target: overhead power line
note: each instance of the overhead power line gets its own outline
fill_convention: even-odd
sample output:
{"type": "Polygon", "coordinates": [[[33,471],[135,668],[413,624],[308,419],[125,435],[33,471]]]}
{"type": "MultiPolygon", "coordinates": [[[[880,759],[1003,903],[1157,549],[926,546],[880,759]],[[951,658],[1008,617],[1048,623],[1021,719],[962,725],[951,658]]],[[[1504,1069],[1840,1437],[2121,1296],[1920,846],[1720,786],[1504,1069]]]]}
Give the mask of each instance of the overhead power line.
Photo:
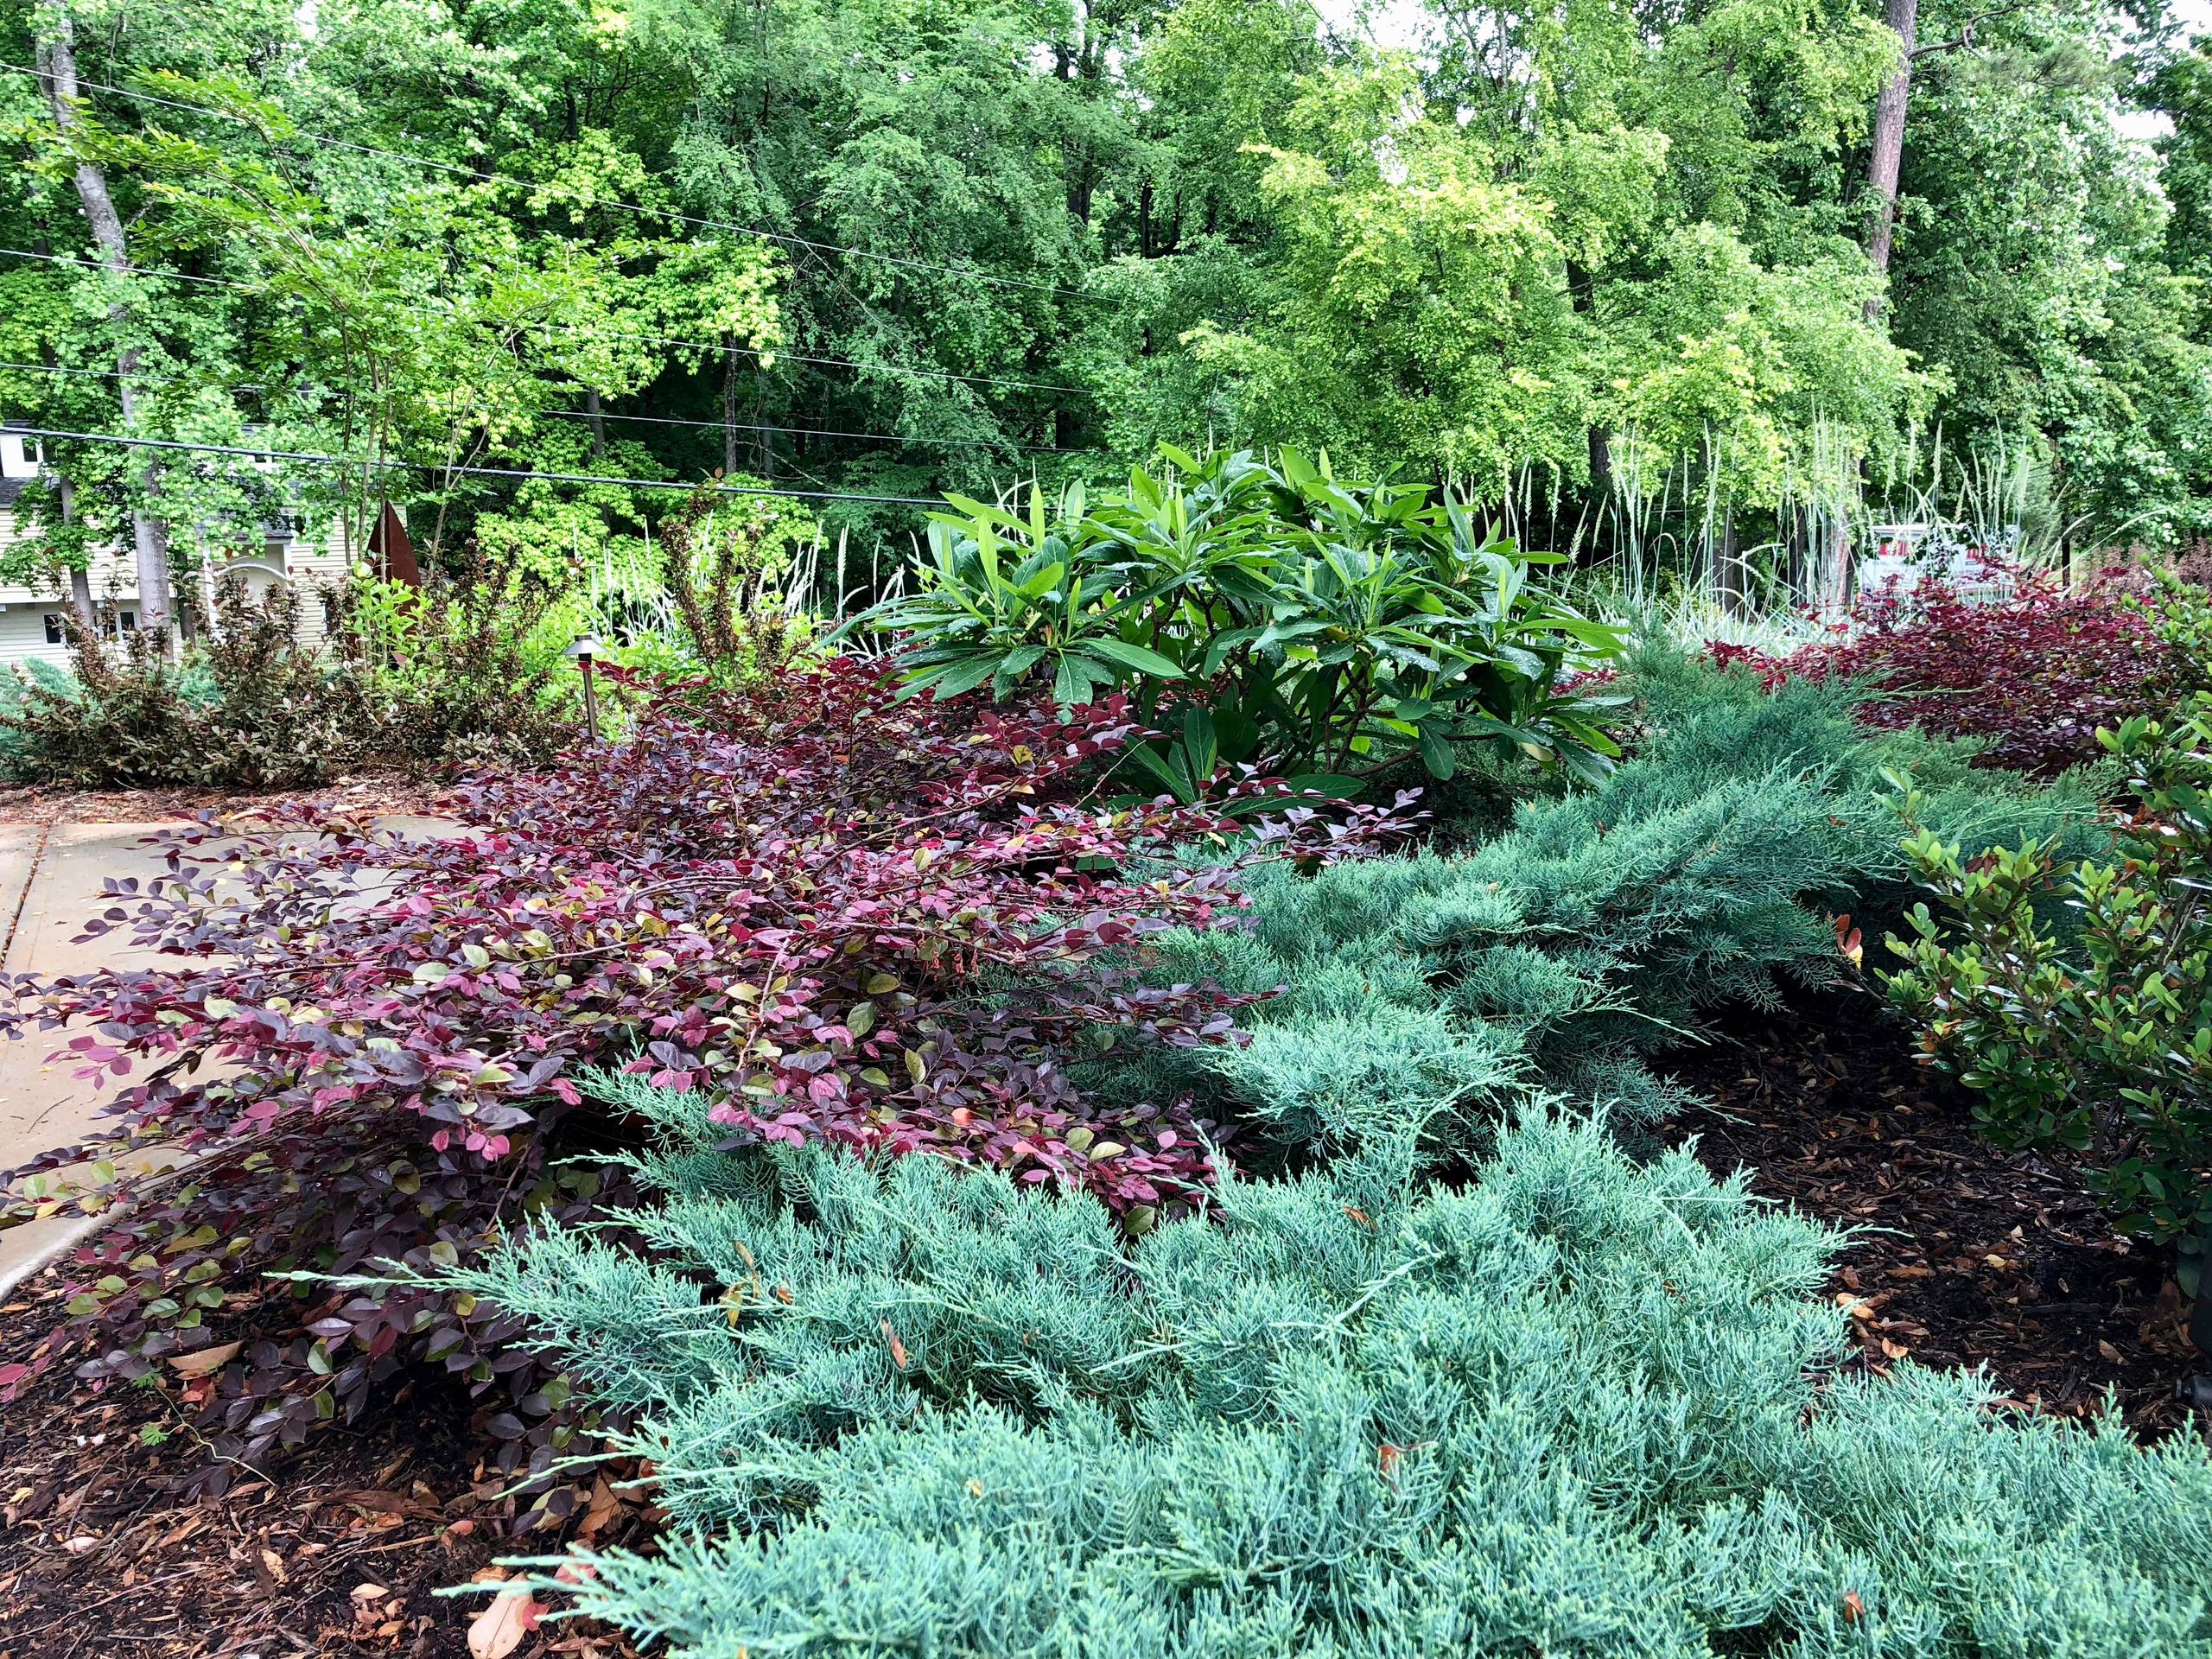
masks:
{"type": "MultiPolygon", "coordinates": [[[[1035,292],[1077,300],[1098,300],[1105,297],[1093,292],[1030,279],[1001,276],[971,268],[909,257],[774,232],[735,221],[686,213],[671,208],[650,208],[620,200],[595,199],[588,205],[626,212],[645,219],[665,219],[702,228],[725,230],[782,245],[870,261],[894,267],[945,274],[1005,289],[1035,292]]],[[[296,137],[318,144],[394,160],[481,181],[541,192],[551,188],[547,181],[522,179],[298,128],[296,137]]],[[[243,117],[220,107],[172,99],[130,88],[79,79],[79,86],[151,104],[251,124],[243,117]]],[[[35,67],[0,62],[0,71],[44,79],[35,67]]]]}
{"type": "MultiPolygon", "coordinates": [[[[609,421],[685,429],[742,431],[784,435],[881,442],[914,447],[932,446],[1003,448],[1044,454],[1090,454],[1081,448],[967,436],[879,433],[830,429],[791,427],[756,423],[725,422],[582,410],[548,410],[542,413],[564,418],[609,421]]],[[[0,361],[0,372],[35,372],[111,379],[130,378],[141,385],[209,384],[223,391],[264,391],[270,389],[257,383],[200,383],[190,374],[159,377],[125,376],[120,372],[0,361]]]]}
{"type": "MultiPolygon", "coordinates": [[[[518,330],[559,330],[603,339],[626,340],[715,354],[734,353],[771,363],[781,359],[817,366],[841,367],[862,372],[1024,390],[1087,395],[1086,389],[1071,385],[867,362],[855,359],[730,346],[716,341],[701,341],[639,330],[597,328],[586,323],[545,321],[518,321],[504,326],[518,330]]],[[[238,279],[206,276],[162,270],[133,267],[130,274],[251,292],[260,292],[264,285],[238,279]]],[[[111,268],[91,259],[0,247],[1,256],[113,273],[111,268]]]]}
{"type": "Polygon", "coordinates": [[[343,456],[314,452],[298,452],[32,427],[10,427],[9,435],[105,443],[130,448],[222,454],[258,461],[285,461],[387,471],[413,471],[448,476],[465,475],[517,480],[605,485],[690,493],[704,486],[718,493],[936,507],[944,505],[940,499],[726,484],[690,485],[679,481],[464,465],[444,466],[437,464],[343,456]]]}
{"type": "MultiPolygon", "coordinates": [[[[105,378],[131,378],[145,384],[162,384],[175,377],[166,377],[161,381],[149,382],[138,376],[126,376],[118,371],[93,370],[49,365],[37,365],[0,361],[0,371],[12,371],[105,378]]],[[[226,389],[244,389],[233,387],[226,389]]]]}
{"type": "Polygon", "coordinates": [[[988,448],[1010,448],[1044,454],[1079,454],[1090,452],[1076,448],[973,437],[888,434],[661,416],[573,410],[553,410],[544,413],[567,418],[622,422],[675,428],[743,431],[797,436],[887,442],[913,446],[932,445],[988,448]]]}
{"type": "Polygon", "coordinates": [[[237,279],[205,276],[164,270],[134,266],[121,273],[102,262],[73,257],[16,249],[0,249],[0,255],[101,271],[105,274],[165,278],[194,284],[253,290],[257,285],[237,279]]]}

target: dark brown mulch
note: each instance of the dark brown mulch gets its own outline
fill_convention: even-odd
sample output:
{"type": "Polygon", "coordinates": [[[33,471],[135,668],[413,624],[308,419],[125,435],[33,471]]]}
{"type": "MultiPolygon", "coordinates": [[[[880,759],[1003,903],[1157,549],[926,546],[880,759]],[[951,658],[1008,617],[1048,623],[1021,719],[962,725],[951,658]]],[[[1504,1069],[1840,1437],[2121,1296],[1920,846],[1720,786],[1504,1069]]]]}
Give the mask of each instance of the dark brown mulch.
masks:
{"type": "MultiPolygon", "coordinates": [[[[0,1415],[0,1659],[289,1659],[297,1655],[469,1659],[468,1626],[486,1602],[434,1593],[493,1573],[500,1555],[550,1553],[565,1538],[638,1545],[650,1539],[653,1516],[637,1497],[600,1481],[587,1508],[563,1533],[512,1534],[515,1505],[484,1459],[491,1442],[473,1436],[466,1393],[434,1376],[408,1383],[371,1418],[315,1435],[268,1481],[245,1476],[218,1502],[182,1499],[174,1489],[200,1458],[179,1408],[180,1379],[91,1396],[78,1391],[65,1363],[37,1380],[0,1415]]],[[[557,1620],[521,1637],[511,1659],[628,1659],[633,1650],[603,1628],[557,1620]]],[[[16,1356],[32,1349],[56,1323],[56,1283],[49,1274],[22,1287],[0,1311],[0,1352],[16,1356]]]]}
{"type": "Polygon", "coordinates": [[[1672,1074],[1711,1104],[1671,1121],[1670,1139],[1695,1135],[1702,1159],[1719,1173],[1749,1167],[1752,1190],[1831,1224],[1864,1230],[1842,1256],[1830,1293],[1855,1313],[1865,1364],[1879,1372],[1904,1357],[1931,1367],[1986,1367],[2000,1393],[2029,1409],[2077,1417],[2101,1410],[2108,1390],[2138,1432],[2158,1434],[2186,1421],[2174,1394],[2177,1382],[2212,1367],[2183,1334],[2183,1306],[2162,1253],[2118,1236],[2074,1170],[2037,1154],[1997,1151],[1975,1131],[1967,1091],[1915,1062],[1909,1034],[1869,993],[1844,992],[1808,1001],[1783,1014],[1742,1019],[1723,1043],[1675,1057],[1672,1074]]]}
{"type": "Polygon", "coordinates": [[[326,802],[333,810],[356,814],[419,814],[442,785],[420,782],[394,772],[347,777],[323,789],[256,793],[190,788],[102,791],[0,783],[0,823],[137,823],[186,818],[203,810],[230,813],[296,797],[326,802]]]}

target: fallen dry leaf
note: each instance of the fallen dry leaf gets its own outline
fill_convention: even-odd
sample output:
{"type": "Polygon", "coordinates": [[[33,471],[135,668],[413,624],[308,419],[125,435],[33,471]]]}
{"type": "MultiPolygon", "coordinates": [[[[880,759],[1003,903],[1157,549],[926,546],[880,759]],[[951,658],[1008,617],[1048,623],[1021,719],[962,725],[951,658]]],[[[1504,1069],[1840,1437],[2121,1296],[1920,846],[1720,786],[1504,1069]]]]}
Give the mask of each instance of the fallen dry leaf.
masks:
{"type": "Polygon", "coordinates": [[[241,1351],[243,1342],[233,1341],[171,1357],[168,1363],[180,1374],[189,1378],[204,1377],[219,1370],[241,1351]]]}
{"type": "Polygon", "coordinates": [[[2123,1357],[2118,1349],[2107,1340],[2100,1339],[2097,1344],[2098,1351],[2106,1361],[2115,1365],[2123,1364],[2123,1357]]]}
{"type": "Polygon", "coordinates": [[[620,1511],[620,1501],[605,1476],[601,1475],[596,1479],[589,1498],[587,1512],[579,1528],[580,1535],[588,1540],[593,1538],[613,1519],[620,1511]]]}
{"type": "Polygon", "coordinates": [[[467,1638],[471,1659],[506,1659],[536,1625],[543,1610],[527,1593],[499,1595],[470,1624],[467,1638]]]}

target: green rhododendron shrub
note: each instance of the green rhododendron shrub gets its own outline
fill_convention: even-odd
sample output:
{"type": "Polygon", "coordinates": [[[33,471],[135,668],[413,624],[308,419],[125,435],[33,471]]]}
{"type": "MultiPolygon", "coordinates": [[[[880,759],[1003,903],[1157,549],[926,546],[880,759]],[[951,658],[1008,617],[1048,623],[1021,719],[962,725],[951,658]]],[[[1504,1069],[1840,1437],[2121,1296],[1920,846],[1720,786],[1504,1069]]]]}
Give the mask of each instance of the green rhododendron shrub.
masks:
{"type": "Polygon", "coordinates": [[[2128,768],[2130,806],[2111,817],[2112,847],[2104,857],[2073,861],[2054,842],[2038,839],[1973,858],[1926,825],[1917,796],[1904,797],[1910,857],[1940,905],[1940,916],[1921,904],[1910,915],[1910,938],[1889,941],[1908,966],[1883,978],[1891,999],[1921,1026],[1923,1055],[1976,1091],[1976,1118],[1999,1145],[2062,1148],[2086,1158],[2092,1179],[2126,1232],[2177,1246],[2182,1289],[2199,1297],[2193,1331],[2212,1346],[2212,1303],[2201,1295],[2203,1262],[2212,1249],[2212,919],[2204,904],[2212,875],[2212,693],[2200,693],[2185,710],[2164,721],[2138,716],[2098,735],[2128,768]],[[2055,899],[2073,918],[2063,938],[2047,918],[2055,899]]]}
{"type": "Polygon", "coordinates": [[[1885,1380],[1845,1369],[1846,1319],[1815,1294],[1838,1238],[1711,1179],[1687,1150],[1637,1166],[1601,1123],[1530,1113],[1503,1133],[1465,1191],[1424,1184],[1409,1130],[1296,1180],[1217,1183],[1211,1211],[1129,1240],[1096,1198],[1027,1193],[1004,1174],[921,1158],[867,1161],[820,1147],[715,1153],[702,1100],[632,1088],[632,1104],[659,1118],[664,1140],[632,1166],[658,1201],[622,1217],[637,1242],[556,1227],[442,1281],[511,1310],[585,1386],[635,1414],[621,1449],[650,1459],[675,1529],[657,1554],[571,1559],[544,1580],[568,1604],[693,1659],[899,1653],[1051,1659],[1427,1659],[1443,1653],[1962,1658],[2212,1655],[2212,1456],[2190,1435],[2139,1447],[2115,1418],[2085,1425],[2004,1415],[1980,1379],[1901,1365],[1885,1380]]]}
{"type": "Polygon", "coordinates": [[[1046,684],[1062,706],[1087,701],[1102,687],[1124,690],[1156,732],[1125,752],[1131,785],[1197,801],[1223,766],[1334,779],[1341,789],[1395,767],[1449,779],[1466,751],[1541,763],[1586,781],[1602,776],[1619,750],[1605,730],[1615,699],[1567,671],[1599,667],[1620,653],[1618,630],[1579,613],[1541,575],[1566,556],[1524,550],[1477,519],[1467,502],[1416,483],[1348,480],[1293,449],[1192,455],[1162,445],[1159,476],[1140,467],[1121,485],[1094,492],[1070,484],[1052,507],[1033,486],[1025,513],[955,496],[957,512],[931,514],[928,557],[913,566],[914,586],[861,620],[900,635],[897,658],[911,688],[951,695],[988,684],[995,697],[1046,684]]]}

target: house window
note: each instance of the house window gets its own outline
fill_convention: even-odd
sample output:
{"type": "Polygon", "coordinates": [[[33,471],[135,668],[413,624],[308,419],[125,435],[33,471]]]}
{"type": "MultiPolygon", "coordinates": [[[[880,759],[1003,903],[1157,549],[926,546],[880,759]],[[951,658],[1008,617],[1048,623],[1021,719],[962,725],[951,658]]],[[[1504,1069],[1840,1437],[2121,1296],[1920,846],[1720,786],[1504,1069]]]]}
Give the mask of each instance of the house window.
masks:
{"type": "Polygon", "coordinates": [[[64,643],[66,639],[63,619],[59,613],[45,613],[42,619],[45,642],[49,645],[60,645],[64,643]]]}
{"type": "Polygon", "coordinates": [[[137,631],[138,625],[137,611],[130,609],[123,609],[118,613],[118,633],[126,633],[137,631]]]}

